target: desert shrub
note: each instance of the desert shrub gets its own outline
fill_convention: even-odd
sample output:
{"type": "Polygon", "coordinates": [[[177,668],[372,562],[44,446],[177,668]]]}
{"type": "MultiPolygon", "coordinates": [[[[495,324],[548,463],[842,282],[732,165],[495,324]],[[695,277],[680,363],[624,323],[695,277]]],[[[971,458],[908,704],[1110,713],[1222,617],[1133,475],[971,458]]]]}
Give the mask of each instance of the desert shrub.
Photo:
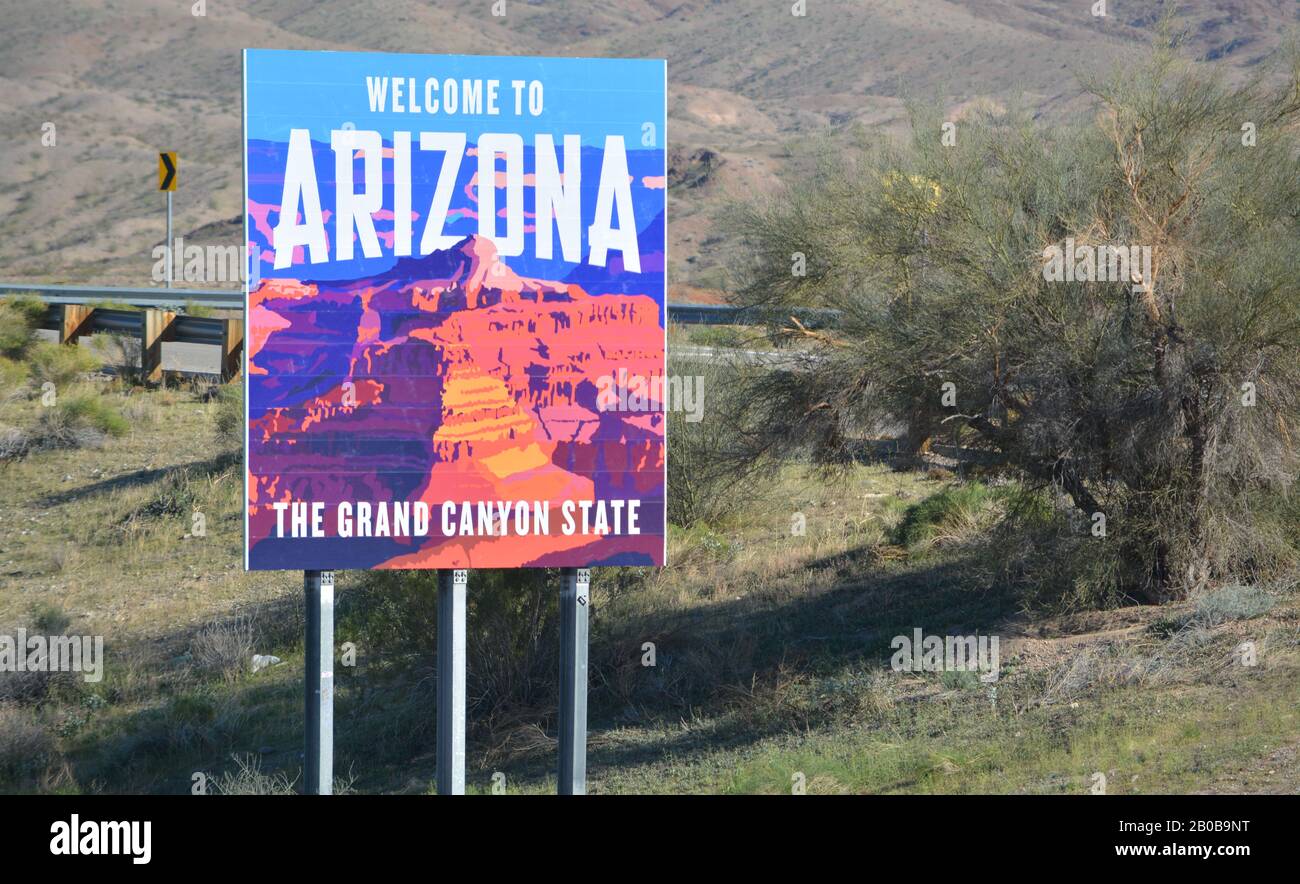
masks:
{"type": "Polygon", "coordinates": [[[33,342],[35,331],[39,328],[48,307],[38,299],[27,297],[7,297],[0,300],[0,355],[7,359],[22,359],[33,342]]]}
{"type": "Polygon", "coordinates": [[[1008,483],[992,489],[997,496],[1000,519],[988,527],[981,541],[972,545],[973,558],[968,562],[977,581],[1006,588],[1028,609],[1061,613],[1111,607],[1135,602],[1123,581],[1123,551],[1101,532],[1102,526],[1080,513],[1068,496],[1053,488],[1043,489],[1020,483],[1008,483]]]}
{"type": "MultiPolygon", "coordinates": [[[[79,679],[74,673],[37,668],[20,671],[0,670],[0,703],[16,703],[26,705],[41,705],[53,695],[62,695],[75,690],[79,679]]],[[[28,632],[51,638],[66,635],[71,623],[71,618],[61,606],[53,602],[37,602],[30,611],[28,632]]],[[[13,630],[0,629],[0,634],[13,635],[13,630]]],[[[19,649],[17,653],[28,654],[27,649],[19,649]]]]}
{"type": "Polygon", "coordinates": [[[254,650],[255,630],[253,620],[244,614],[207,623],[191,640],[190,651],[193,661],[200,669],[217,674],[227,681],[234,681],[249,667],[254,650]]]}
{"type": "Polygon", "coordinates": [[[124,418],[132,425],[137,427],[154,425],[158,422],[159,416],[158,406],[146,395],[133,395],[128,397],[121,407],[121,412],[124,418]]]}
{"type": "Polygon", "coordinates": [[[290,778],[285,772],[264,773],[261,769],[260,759],[252,755],[238,755],[233,758],[235,769],[223,773],[210,782],[215,794],[226,795],[296,795],[295,778],[290,778]]]}
{"type": "Polygon", "coordinates": [[[64,634],[71,624],[71,617],[59,604],[51,602],[41,602],[33,607],[31,617],[33,626],[37,631],[47,635],[64,634]]]}
{"type": "Polygon", "coordinates": [[[1092,523],[1080,516],[1067,501],[1052,503],[1044,493],[1034,504],[1021,499],[1008,510],[1007,517],[992,529],[977,561],[987,568],[990,582],[1004,582],[1012,586],[1027,608],[1060,612],[1111,607],[1135,601],[1127,593],[1123,578],[1122,553],[1116,545],[1091,533],[1092,523]]]}
{"type": "Polygon", "coordinates": [[[1215,625],[1230,621],[1254,619],[1266,613],[1274,607],[1276,600],[1261,588],[1247,586],[1230,586],[1204,594],[1196,600],[1196,619],[1208,625],[1215,625]]]}
{"type": "Polygon", "coordinates": [[[336,605],[336,642],[353,641],[376,658],[400,658],[432,655],[436,648],[437,572],[399,572],[373,571],[365,574],[360,586],[339,596],[336,605]]]}
{"type": "Polygon", "coordinates": [[[673,564],[685,565],[689,563],[725,560],[732,554],[733,544],[726,534],[701,521],[693,524],[688,528],[681,528],[676,525],[669,525],[669,538],[674,551],[673,564]]]}
{"type": "Polygon", "coordinates": [[[698,409],[700,420],[680,407],[669,410],[667,420],[668,465],[667,516],[670,523],[686,528],[702,523],[717,524],[733,517],[746,507],[754,491],[753,478],[733,455],[736,433],[731,421],[736,408],[732,399],[741,369],[736,366],[687,362],[671,358],[670,373],[682,377],[683,383],[692,378],[692,390],[702,390],[703,399],[698,409]]]}
{"type": "Polygon", "coordinates": [[[471,601],[467,625],[468,665],[477,669],[470,695],[476,697],[475,709],[488,723],[552,704],[558,685],[559,626],[558,571],[515,570],[485,572],[471,588],[471,601]]]}
{"type": "Polygon", "coordinates": [[[209,750],[226,748],[236,743],[248,722],[249,714],[238,694],[217,691],[206,684],[197,688],[176,694],[165,710],[163,750],[189,750],[199,747],[209,750]]]}
{"type": "Polygon", "coordinates": [[[910,143],[867,137],[856,152],[828,154],[814,175],[732,217],[757,260],[740,300],[775,313],[805,307],[837,309],[838,327],[810,334],[787,323],[771,330],[806,339],[820,358],[805,371],[756,374],[738,395],[756,417],[732,423],[756,458],[809,450],[821,464],[849,464],[866,427],[888,418],[906,422],[909,447],[920,452],[941,431],[963,446],[993,451],[1027,482],[1065,496],[1084,519],[1105,515],[1111,550],[1096,559],[1124,597],[1159,603],[1212,583],[1254,581],[1295,561],[1253,545],[1255,496],[1293,484],[1300,465],[1294,440],[1300,431],[1299,249],[1300,156],[1294,135],[1300,119],[1300,64],[1235,86],[1161,45],[1145,53],[1139,65],[1087,86],[1095,101],[1089,125],[1046,128],[1018,108],[973,111],[954,146],[940,144],[941,108],[915,109],[910,143]],[[1070,239],[1081,249],[1073,281],[1060,280],[1048,261],[1070,239]],[[1150,248],[1150,266],[1122,267],[1108,246],[1150,248]],[[1257,121],[1259,144],[1242,149],[1241,120],[1257,121]],[[790,274],[790,255],[808,255],[807,275],[790,274]],[[1103,273],[1087,282],[1089,254],[1103,273]]]}
{"type": "Polygon", "coordinates": [[[30,428],[0,428],[0,460],[15,459],[46,450],[64,448],[91,448],[100,446],[108,436],[121,436],[129,429],[126,420],[110,405],[93,393],[80,393],[61,396],[53,406],[41,407],[36,423],[30,428]]]}
{"type": "Polygon", "coordinates": [[[215,397],[217,402],[214,426],[218,443],[224,448],[242,450],[244,443],[244,392],[242,383],[231,383],[219,387],[215,397]]]}
{"type": "Polygon", "coordinates": [[[86,348],[76,345],[63,345],[50,342],[38,342],[31,346],[26,357],[33,380],[39,387],[48,382],[54,384],[56,389],[61,390],[74,382],[84,375],[99,368],[100,360],[86,348]]]}
{"type": "Polygon", "coordinates": [[[57,752],[54,737],[35,718],[31,711],[5,703],[0,703],[0,784],[10,787],[19,787],[38,778],[56,758],[57,752]]]}
{"type": "Polygon", "coordinates": [[[0,430],[0,461],[11,460],[25,456],[30,448],[31,437],[27,432],[17,427],[3,426],[0,430]]]}
{"type": "Polygon", "coordinates": [[[190,468],[182,467],[167,471],[154,485],[147,499],[126,517],[128,522],[180,516],[188,517],[194,512],[202,498],[201,478],[190,468]]]}
{"type": "Polygon", "coordinates": [[[91,339],[90,347],[101,364],[113,367],[119,382],[127,386],[138,386],[144,382],[142,356],[142,341],[137,335],[114,333],[112,334],[100,334],[91,339]]]}
{"type": "MultiPolygon", "coordinates": [[[[467,595],[467,676],[474,717],[488,726],[500,718],[550,701],[556,689],[556,659],[559,628],[557,571],[551,570],[476,571],[472,570],[467,595]]],[[[377,571],[366,574],[360,587],[339,597],[337,641],[354,641],[366,650],[367,658],[430,665],[437,652],[437,573],[430,571],[393,572],[377,571]]]]}
{"type": "Polygon", "coordinates": [[[72,674],[68,673],[38,669],[26,669],[22,671],[0,670],[0,704],[12,703],[27,706],[39,706],[48,700],[52,694],[60,694],[73,684],[72,674]]]}
{"type": "Polygon", "coordinates": [[[24,363],[0,356],[0,403],[20,397],[26,391],[28,378],[28,370],[24,363]]]}
{"type": "Polygon", "coordinates": [[[128,431],[129,425],[119,412],[100,396],[93,393],[60,396],[54,406],[42,409],[38,424],[38,436],[56,443],[45,447],[77,447],[77,441],[87,433],[103,436],[122,436],[128,431]]]}

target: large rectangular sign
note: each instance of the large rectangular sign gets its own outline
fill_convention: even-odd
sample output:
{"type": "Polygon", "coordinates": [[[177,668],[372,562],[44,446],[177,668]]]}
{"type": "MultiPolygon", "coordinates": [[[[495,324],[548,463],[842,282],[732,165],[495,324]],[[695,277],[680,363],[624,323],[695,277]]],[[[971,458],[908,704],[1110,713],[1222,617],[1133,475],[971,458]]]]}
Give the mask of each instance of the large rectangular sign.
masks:
{"type": "Polygon", "coordinates": [[[251,569],[429,568],[660,565],[664,559],[665,429],[665,64],[661,61],[246,50],[244,61],[245,222],[250,264],[247,298],[246,566],[251,569]]]}

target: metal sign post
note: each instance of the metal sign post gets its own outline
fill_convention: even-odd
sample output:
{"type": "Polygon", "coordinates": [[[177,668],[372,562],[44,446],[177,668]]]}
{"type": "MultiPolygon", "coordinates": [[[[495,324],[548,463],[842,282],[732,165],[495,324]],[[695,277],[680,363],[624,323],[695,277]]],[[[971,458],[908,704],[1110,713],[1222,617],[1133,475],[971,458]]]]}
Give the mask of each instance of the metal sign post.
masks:
{"type": "Polygon", "coordinates": [[[580,795],[586,792],[588,622],[590,569],[563,568],[560,598],[561,636],[561,656],[559,762],[558,793],[562,795],[580,795]]]}
{"type": "Polygon", "coordinates": [[[334,571],[304,571],[306,611],[305,684],[306,746],[304,769],[304,794],[332,795],[333,740],[334,590],[334,571]]]}
{"type": "Polygon", "coordinates": [[[173,193],[176,189],[178,183],[177,179],[178,161],[176,151],[159,152],[159,162],[158,173],[159,189],[167,193],[166,268],[166,288],[172,288],[174,255],[173,253],[172,218],[173,193]]]}
{"type": "Polygon", "coordinates": [[[438,795],[463,795],[465,791],[466,711],[466,607],[467,569],[438,571],[437,656],[437,671],[436,785],[438,795]]]}

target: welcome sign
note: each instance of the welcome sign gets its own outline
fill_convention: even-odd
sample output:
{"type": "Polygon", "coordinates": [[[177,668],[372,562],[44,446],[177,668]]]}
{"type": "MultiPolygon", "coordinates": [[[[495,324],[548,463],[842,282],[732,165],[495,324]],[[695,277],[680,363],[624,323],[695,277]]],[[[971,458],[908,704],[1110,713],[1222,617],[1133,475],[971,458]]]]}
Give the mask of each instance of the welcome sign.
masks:
{"type": "Polygon", "coordinates": [[[244,60],[245,221],[250,265],[246,309],[246,566],[251,569],[538,567],[664,564],[665,422],[665,64],[661,61],[246,50],[244,60]]]}

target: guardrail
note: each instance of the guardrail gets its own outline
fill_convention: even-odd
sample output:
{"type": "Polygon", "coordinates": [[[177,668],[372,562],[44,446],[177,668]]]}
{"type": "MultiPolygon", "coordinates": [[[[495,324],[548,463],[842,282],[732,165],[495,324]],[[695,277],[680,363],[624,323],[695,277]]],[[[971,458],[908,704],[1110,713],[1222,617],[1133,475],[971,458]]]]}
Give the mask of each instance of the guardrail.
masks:
{"type": "Polygon", "coordinates": [[[104,301],[112,301],[136,307],[182,308],[189,302],[216,309],[243,310],[244,300],[243,291],[237,290],[173,289],[151,287],[141,288],[69,285],[21,284],[0,282],[0,293],[13,292],[32,294],[48,302],[63,304],[90,305],[104,301]]]}
{"type": "Polygon", "coordinates": [[[133,365],[138,360],[142,378],[152,382],[161,381],[164,371],[222,375],[226,380],[238,377],[242,362],[243,340],[243,319],[188,316],[161,309],[119,309],[72,303],[50,303],[38,333],[43,339],[74,345],[97,335],[106,335],[130,342],[123,350],[123,358],[133,365]]]}
{"type": "MultiPolygon", "coordinates": [[[[0,294],[13,293],[31,294],[50,304],[42,330],[43,337],[63,343],[74,343],[87,336],[107,334],[139,342],[140,367],[146,380],[159,381],[164,370],[219,374],[228,379],[238,375],[242,358],[243,319],[193,316],[182,311],[189,305],[243,312],[243,292],[230,290],[182,289],[0,283],[0,294]]],[[[809,309],[790,311],[715,305],[669,303],[666,310],[670,321],[683,324],[728,325],[758,325],[793,315],[808,328],[818,328],[836,324],[838,311],[809,309]]]]}
{"type": "MultiPolygon", "coordinates": [[[[216,309],[244,310],[243,291],[233,290],[179,289],[65,285],[22,284],[0,282],[0,292],[19,292],[33,294],[50,303],[89,305],[105,300],[137,307],[183,308],[188,302],[216,309]]],[[[728,305],[669,303],[667,308],[670,321],[685,324],[736,325],[760,325],[772,319],[783,320],[792,314],[808,328],[826,327],[836,323],[840,314],[835,310],[802,309],[778,311],[770,308],[740,307],[728,305]]]]}

